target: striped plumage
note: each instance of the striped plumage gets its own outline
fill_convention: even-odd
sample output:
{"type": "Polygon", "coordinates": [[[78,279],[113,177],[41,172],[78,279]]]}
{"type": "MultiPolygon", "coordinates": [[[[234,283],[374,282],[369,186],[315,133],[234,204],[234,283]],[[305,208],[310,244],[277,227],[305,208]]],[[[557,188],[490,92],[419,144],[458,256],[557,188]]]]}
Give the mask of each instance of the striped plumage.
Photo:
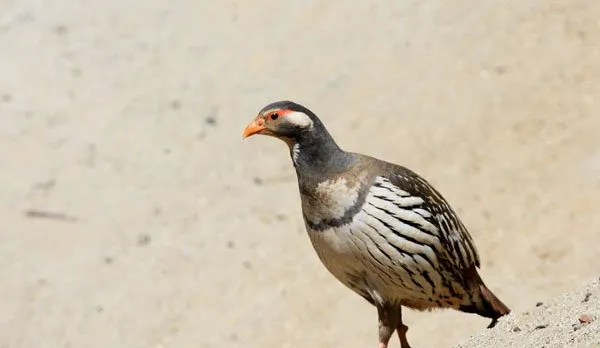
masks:
{"type": "Polygon", "coordinates": [[[397,329],[402,348],[409,347],[406,337],[407,328],[401,321],[401,306],[422,310],[438,308],[451,308],[492,318],[491,327],[499,317],[509,312],[508,308],[487,289],[477,272],[480,262],[473,240],[462,223],[446,201],[426,180],[408,169],[367,156],[341,150],[333,140],[319,119],[311,111],[300,105],[285,101],[267,105],[244,131],[244,136],[260,133],[283,139],[288,145],[297,174],[302,203],[302,210],[309,237],[322,263],[338,280],[377,307],[380,325],[379,336],[380,347],[386,347],[392,333],[397,329]]]}

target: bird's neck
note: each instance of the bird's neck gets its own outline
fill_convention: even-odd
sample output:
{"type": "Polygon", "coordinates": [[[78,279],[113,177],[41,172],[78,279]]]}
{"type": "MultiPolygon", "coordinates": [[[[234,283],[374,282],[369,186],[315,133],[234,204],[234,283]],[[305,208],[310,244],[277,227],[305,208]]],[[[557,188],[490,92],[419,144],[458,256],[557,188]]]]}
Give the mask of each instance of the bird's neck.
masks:
{"type": "Polygon", "coordinates": [[[338,146],[326,130],[324,129],[318,132],[313,132],[296,140],[290,147],[290,152],[294,166],[299,177],[319,177],[324,178],[330,175],[336,175],[346,171],[351,168],[355,161],[354,155],[343,150],[338,146]]]}

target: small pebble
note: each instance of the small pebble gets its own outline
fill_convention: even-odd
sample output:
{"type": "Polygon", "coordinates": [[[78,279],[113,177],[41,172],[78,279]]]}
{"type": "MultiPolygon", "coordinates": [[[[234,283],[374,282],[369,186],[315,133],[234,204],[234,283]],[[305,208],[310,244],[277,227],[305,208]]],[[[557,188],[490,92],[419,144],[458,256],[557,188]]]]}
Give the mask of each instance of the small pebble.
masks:
{"type": "Polygon", "coordinates": [[[178,100],[173,100],[171,103],[171,108],[175,110],[177,110],[181,109],[181,105],[182,106],[180,101],[178,100]]]}
{"type": "Polygon", "coordinates": [[[497,66],[494,70],[498,75],[502,75],[506,73],[507,69],[506,67],[502,66],[497,66]]]}
{"type": "Polygon", "coordinates": [[[586,293],[584,300],[581,302],[588,302],[592,294],[590,293],[586,293]]]}
{"type": "Polygon", "coordinates": [[[56,179],[49,179],[49,180],[41,182],[39,182],[34,184],[34,189],[43,190],[48,190],[52,188],[56,185],[56,179]]]}
{"type": "Polygon", "coordinates": [[[512,328],[512,332],[518,332],[522,331],[520,327],[516,326],[512,328]]]}
{"type": "Polygon", "coordinates": [[[262,185],[263,184],[263,180],[259,177],[254,177],[253,180],[254,184],[258,185],[262,185]]]}
{"type": "Polygon", "coordinates": [[[543,302],[537,302],[536,305],[536,307],[539,307],[543,305],[543,302]]]}
{"type": "Polygon", "coordinates": [[[588,324],[594,321],[594,320],[590,315],[584,314],[579,317],[579,322],[582,324],[588,324]]]}
{"type": "Polygon", "coordinates": [[[57,35],[63,35],[67,34],[68,30],[68,28],[66,26],[62,25],[59,25],[55,26],[54,30],[57,35]]]}
{"type": "Polygon", "coordinates": [[[144,246],[148,245],[151,241],[151,237],[147,234],[142,234],[138,236],[137,241],[137,245],[140,246],[144,246]]]}
{"type": "Polygon", "coordinates": [[[287,220],[287,216],[284,214],[276,214],[275,218],[279,221],[283,221],[287,220]]]}
{"type": "Polygon", "coordinates": [[[542,324],[537,326],[533,329],[535,330],[548,328],[547,327],[549,326],[546,324],[542,324]]]}
{"type": "Polygon", "coordinates": [[[252,265],[250,261],[244,261],[243,264],[244,268],[249,269],[253,268],[252,267],[252,265]]]}
{"type": "Polygon", "coordinates": [[[206,117],[205,121],[207,125],[214,126],[216,125],[216,121],[217,122],[215,117],[209,116],[210,117],[206,117]]]}
{"type": "Polygon", "coordinates": [[[234,249],[235,247],[235,243],[232,241],[228,241],[227,243],[227,247],[230,249],[234,249]]]}

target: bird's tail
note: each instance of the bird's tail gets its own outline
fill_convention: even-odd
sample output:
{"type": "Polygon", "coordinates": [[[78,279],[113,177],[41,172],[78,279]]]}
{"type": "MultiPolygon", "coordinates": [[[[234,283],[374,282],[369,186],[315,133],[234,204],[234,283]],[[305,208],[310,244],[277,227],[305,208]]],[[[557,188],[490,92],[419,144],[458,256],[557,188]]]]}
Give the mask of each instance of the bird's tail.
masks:
{"type": "Polygon", "coordinates": [[[493,320],[487,328],[491,328],[495,326],[497,322],[497,319],[505,315],[509,314],[511,310],[497,297],[491,292],[479,277],[476,293],[479,295],[474,296],[472,303],[468,305],[461,306],[459,310],[470,313],[474,313],[493,320]]]}
{"type": "Polygon", "coordinates": [[[481,315],[492,319],[492,321],[488,327],[489,328],[493,327],[497,323],[497,319],[501,317],[510,313],[510,309],[483,284],[480,284],[480,292],[484,310],[478,313],[481,315]]]}

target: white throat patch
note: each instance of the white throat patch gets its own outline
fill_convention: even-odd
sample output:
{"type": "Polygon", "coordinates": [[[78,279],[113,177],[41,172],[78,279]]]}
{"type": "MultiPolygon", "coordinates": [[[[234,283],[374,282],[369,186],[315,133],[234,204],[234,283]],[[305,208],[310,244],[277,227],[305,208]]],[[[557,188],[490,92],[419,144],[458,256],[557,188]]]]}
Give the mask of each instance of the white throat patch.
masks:
{"type": "Polygon", "coordinates": [[[313,122],[308,115],[305,114],[301,112],[293,111],[292,112],[286,113],[285,117],[288,122],[302,128],[310,128],[313,126],[313,122]]]}
{"type": "Polygon", "coordinates": [[[298,157],[300,153],[300,147],[298,143],[295,143],[292,148],[292,159],[295,165],[296,164],[297,164],[298,157]]]}

